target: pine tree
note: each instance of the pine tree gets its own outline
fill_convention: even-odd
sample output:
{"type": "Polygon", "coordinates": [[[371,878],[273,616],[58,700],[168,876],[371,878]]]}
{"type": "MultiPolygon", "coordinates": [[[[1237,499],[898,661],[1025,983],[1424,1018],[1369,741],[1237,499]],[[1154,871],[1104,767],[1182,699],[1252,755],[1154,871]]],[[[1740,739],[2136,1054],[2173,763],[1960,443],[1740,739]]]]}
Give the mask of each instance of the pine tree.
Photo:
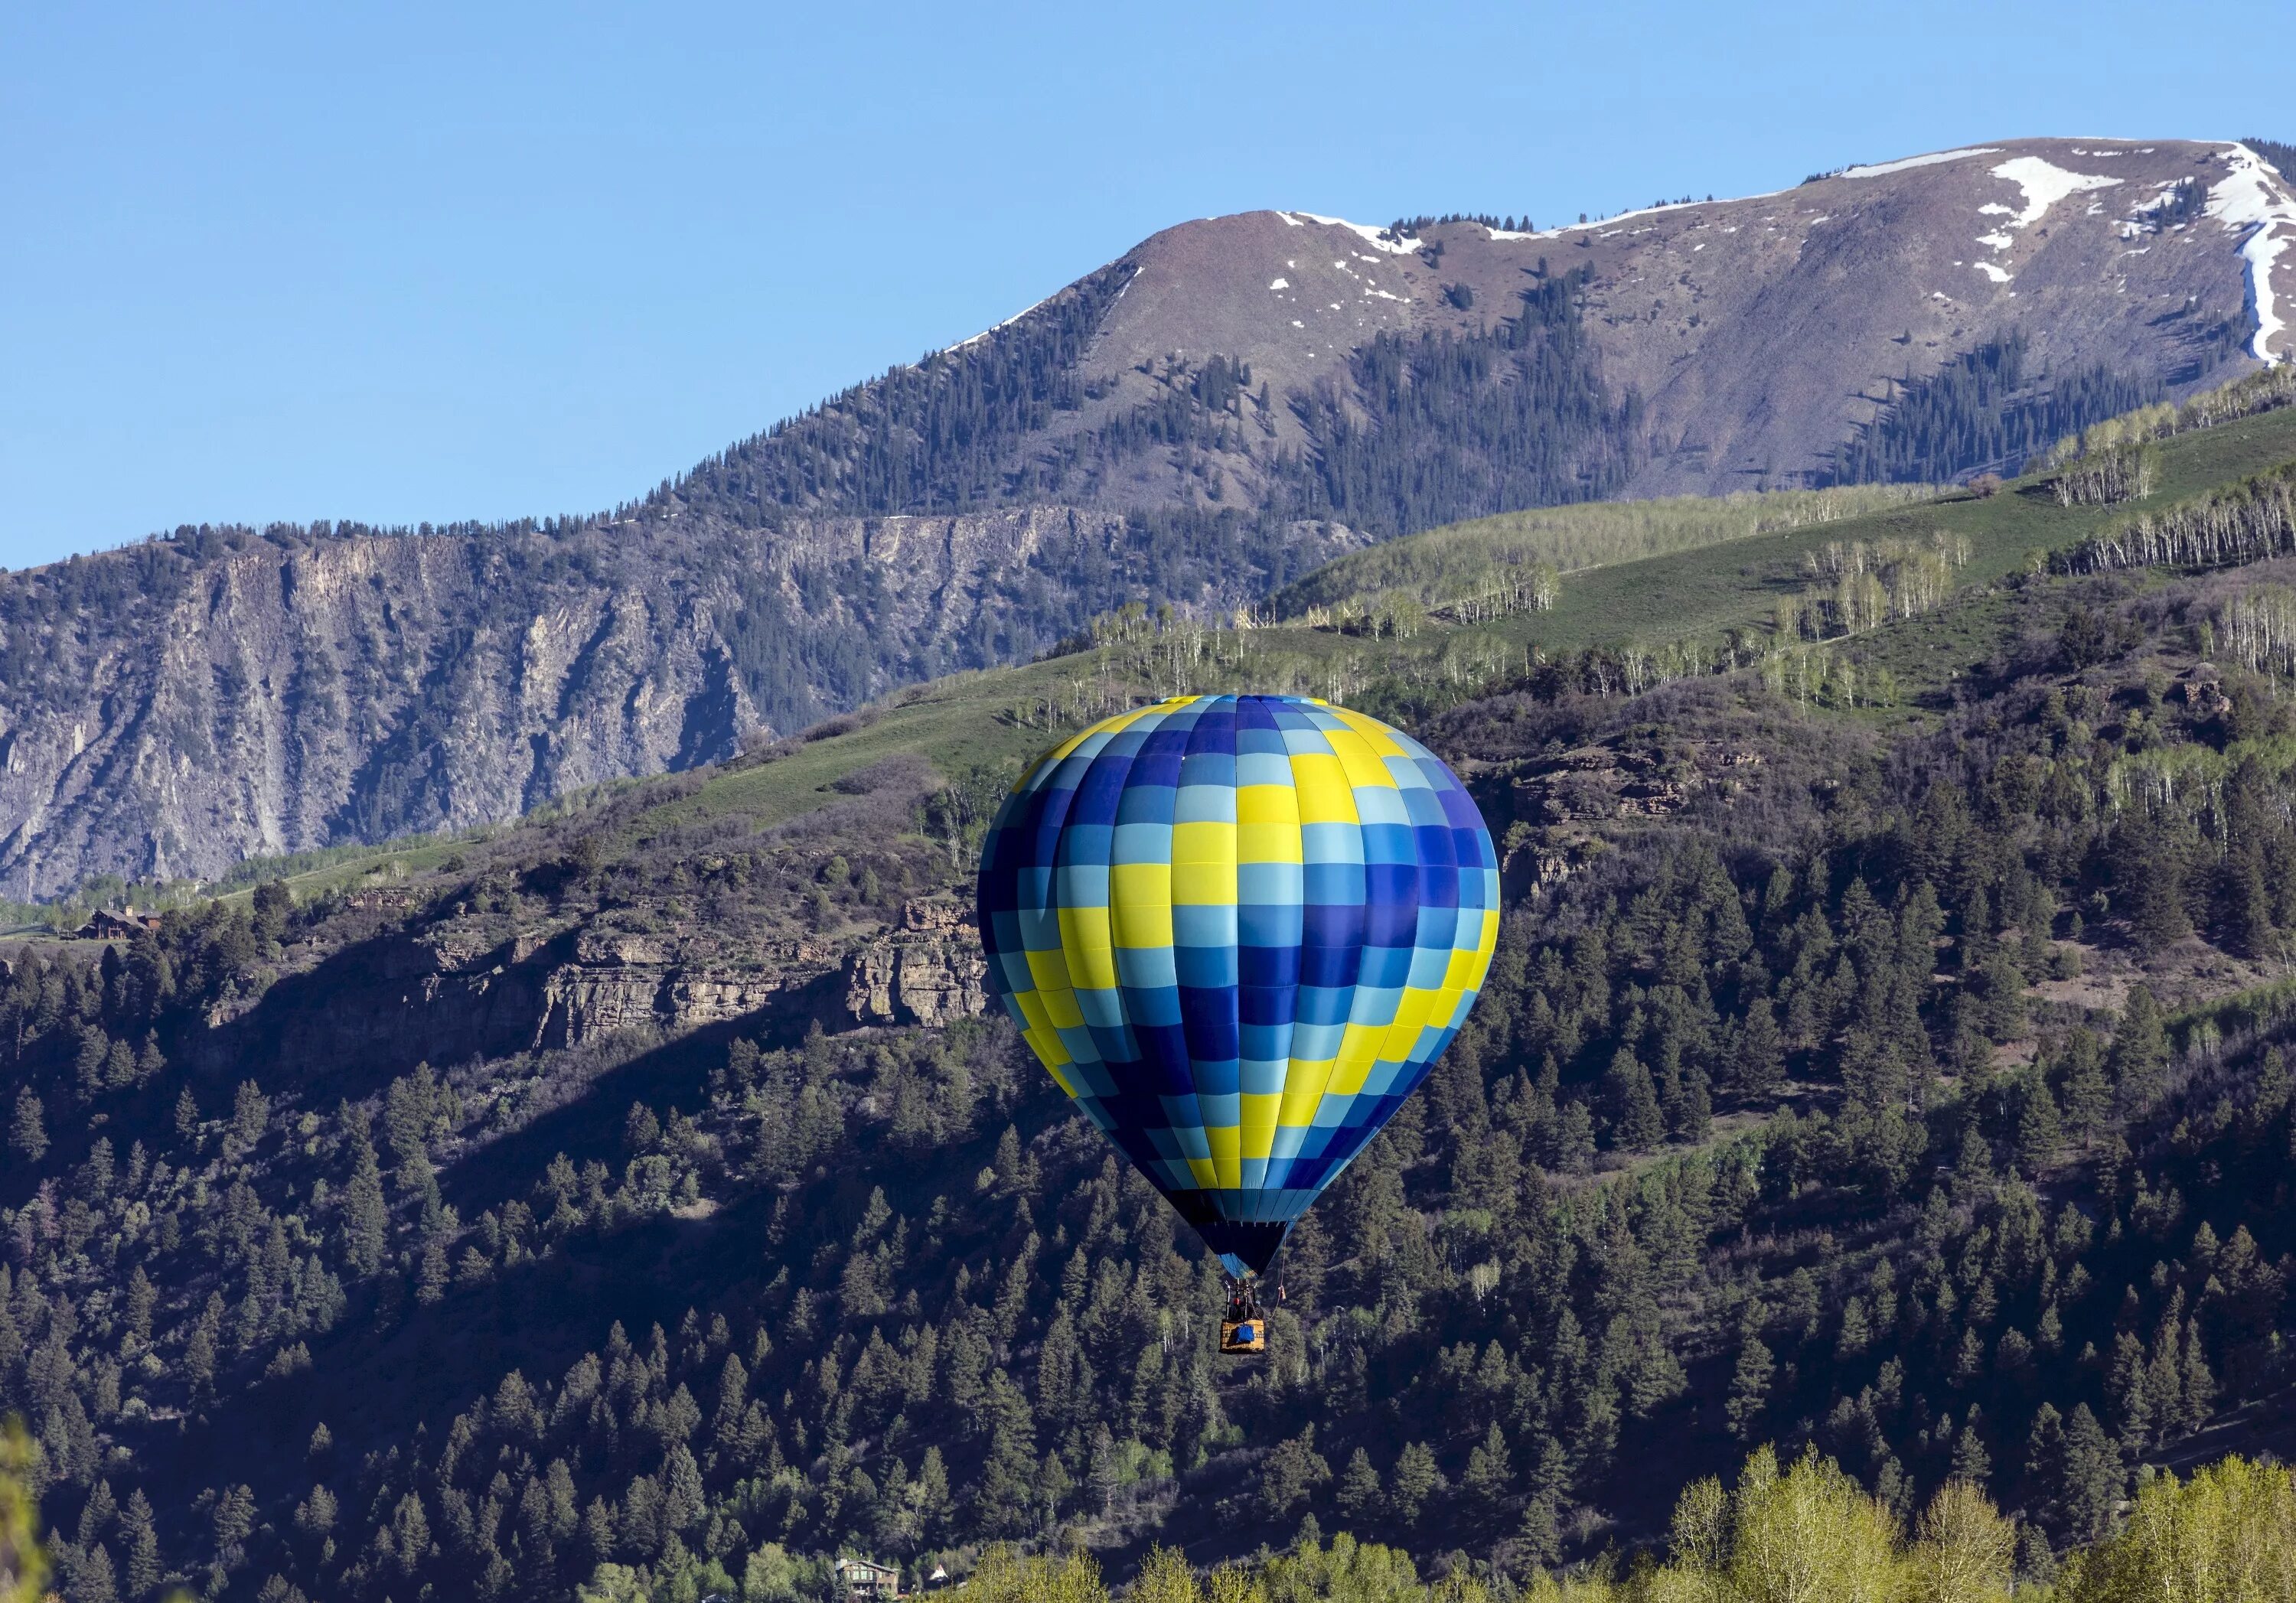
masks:
{"type": "Polygon", "coordinates": [[[2142,1451],[2155,1427],[2147,1385],[2147,1367],[2142,1345],[2132,1332],[2123,1330],[2117,1336],[2107,1385],[2119,1438],[2125,1449],[2133,1454],[2142,1451]]]}
{"type": "Polygon", "coordinates": [[[1759,998],[1749,1007],[1734,1059],[1734,1090],[1747,1101],[1759,1101],[1774,1095],[1783,1080],[1784,1062],[1784,1039],[1777,1026],[1773,1007],[1767,999],[1759,998]]]}
{"type": "Polygon", "coordinates": [[[129,1603],[140,1603],[156,1590],[160,1582],[162,1570],[158,1548],[152,1506],[140,1487],[131,1493],[120,1516],[120,1536],[125,1554],[124,1595],[129,1603]]]}
{"type": "Polygon", "coordinates": [[[1569,1493],[1568,1453],[1560,1440],[1548,1434],[1541,1444],[1538,1459],[1529,1476],[1530,1489],[1517,1536],[1536,1563],[1553,1564],[1560,1552],[1562,1508],[1569,1493]]]}
{"type": "Polygon", "coordinates": [[[1951,1461],[1951,1474],[1956,1479],[1981,1487],[1990,1479],[1991,1460],[1972,1424],[1965,1424],[1955,1440],[1951,1461]]]}
{"type": "Polygon", "coordinates": [[[2139,983],[2129,990],[2110,1052],[2110,1064],[2120,1108],[2132,1115],[2150,1108],[2165,1091],[2168,1049],[2165,1025],[2158,1005],[2148,988],[2139,983]]]}
{"type": "Polygon", "coordinates": [[[1271,1520],[1283,1520],[1311,1496],[1316,1489],[1329,1483],[1332,1477],[1327,1461],[1314,1450],[1315,1427],[1311,1423],[1296,1435],[1278,1444],[1261,1465],[1259,1502],[1261,1514],[1271,1520]]]}
{"type": "Polygon", "coordinates": [[[186,1343],[184,1362],[186,1379],[194,1396],[203,1398],[213,1391],[218,1342],[225,1316],[225,1306],[220,1294],[212,1291],[186,1343]]]}
{"type": "Polygon", "coordinates": [[[1026,1398],[1000,1367],[990,1374],[983,1412],[988,1438],[988,1451],[974,1492],[975,1512],[981,1530],[992,1534],[1020,1535],[1029,1533],[1037,1465],[1034,1419],[1026,1398]]]}
{"type": "Polygon", "coordinates": [[[2184,1430],[2189,1435],[2204,1427],[2212,1413],[2217,1391],[2216,1381],[2205,1361],[2205,1354],[2197,1318],[2186,1321],[2182,1354],[2182,1387],[2180,1418],[2184,1430]]]}
{"type": "Polygon", "coordinates": [[[357,1276],[372,1275],[381,1267],[386,1246],[389,1220],[376,1152],[362,1119],[352,1119],[353,1172],[344,1193],[343,1247],[345,1262],[357,1276]]]}
{"type": "Polygon", "coordinates": [[[694,1530],[705,1515],[704,1490],[698,1462],[682,1440],[671,1448],[665,1464],[661,1517],[664,1530],[682,1533],[694,1530]]]}
{"type": "Polygon", "coordinates": [[[1604,1089],[1613,1125],[1613,1136],[1620,1147],[1636,1151],[1654,1148],[1665,1139],[1666,1125],[1649,1071],[1628,1047],[1620,1047],[1604,1075],[1604,1089]]]}
{"type": "Polygon", "coordinates": [[[1726,1414],[1732,1436],[1742,1443],[1757,1440],[1775,1370],[1775,1357],[1751,1325],[1745,1332],[1726,1405],[1726,1414]]]}
{"type": "Polygon", "coordinates": [[[233,1122],[229,1136],[236,1153],[252,1149],[260,1141],[269,1118],[270,1102],[253,1080],[242,1081],[235,1092],[233,1122]]]}
{"type": "Polygon", "coordinates": [[[2087,1027],[2077,1027],[2069,1034],[2058,1062],[2062,1078],[2060,1099],[2065,1129],[2086,1150],[2102,1129],[2111,1112],[2111,1087],[2104,1072],[2103,1057],[2095,1036],[2087,1027]]]}
{"type": "Polygon", "coordinates": [[[1445,1482],[1431,1448],[1423,1442],[1408,1442],[1400,1452],[1390,1478],[1392,1506],[1400,1522],[1406,1526],[1416,1526],[1428,1500],[1444,1488],[1445,1482]]]}
{"type": "Polygon", "coordinates": [[[2018,1166],[2029,1177],[2038,1175],[2054,1161],[2062,1146],[2062,1126],[2058,1109],[2049,1089],[2046,1076],[2034,1067],[2022,1074],[2017,1089],[2019,1111],[2016,1137],[2018,1166]]]}
{"type": "Polygon", "coordinates": [[[9,1141],[10,1147],[28,1164],[37,1164],[48,1149],[48,1139],[45,1128],[44,1111],[40,1099],[29,1084],[19,1088],[15,1101],[9,1141]]]}
{"type": "Polygon", "coordinates": [[[2156,951],[2192,933],[2185,905],[2185,866],[2182,849],[2161,820],[2141,800],[2127,808],[2115,831],[2112,870],[2117,896],[2139,942],[2146,950],[2156,951]]]}
{"type": "Polygon", "coordinates": [[[425,1246],[418,1262],[416,1281],[417,1302],[427,1307],[442,1301],[453,1277],[448,1261],[446,1239],[441,1236],[434,1236],[425,1246]]]}
{"type": "Polygon", "coordinates": [[[1468,1465],[1459,1484],[1478,1508],[1487,1514],[1496,1514],[1511,1493],[1513,1468],[1508,1443],[1498,1420],[1491,1421],[1481,1442],[1471,1451],[1468,1465]]]}
{"type": "Polygon", "coordinates": [[[1342,1476],[1335,1499],[1341,1516],[1357,1526],[1374,1518],[1383,1502],[1382,1484],[1365,1449],[1359,1445],[1354,1452],[1342,1476]]]}
{"type": "Polygon", "coordinates": [[[2062,1469],[2056,1502],[2064,1521],[2064,1535],[2072,1542],[2085,1543],[2098,1540],[2109,1530],[2115,1505],[2122,1491],[2123,1478],[2119,1454],[2086,1403],[2078,1406],[2064,1432],[2062,1469]]]}
{"type": "Polygon", "coordinates": [[[72,1603],[119,1603],[114,1565],[108,1549],[100,1543],[87,1550],[75,1568],[71,1589],[72,1603]]]}

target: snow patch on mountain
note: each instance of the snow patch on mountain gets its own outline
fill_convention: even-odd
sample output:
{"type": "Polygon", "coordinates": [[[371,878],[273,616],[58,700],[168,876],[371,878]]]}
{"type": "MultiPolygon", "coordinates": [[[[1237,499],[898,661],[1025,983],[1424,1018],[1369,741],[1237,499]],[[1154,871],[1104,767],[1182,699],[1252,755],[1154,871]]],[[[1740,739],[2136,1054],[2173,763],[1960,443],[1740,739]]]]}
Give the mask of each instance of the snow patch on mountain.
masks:
{"type": "Polygon", "coordinates": [[[1885,163],[1848,168],[1833,176],[1843,178],[1867,178],[1882,176],[1912,169],[1999,152],[1999,147],[1971,147],[1906,158],[1885,163]]]}
{"type": "Polygon", "coordinates": [[[1991,169],[1992,175],[2017,184],[2023,190],[2025,205],[2013,218],[2011,225],[2024,228],[2039,220],[2056,201],[2076,193],[2120,185],[2123,181],[2116,177],[2073,173],[2038,157],[2023,155],[1997,165],[1991,169]]]}
{"type": "Polygon", "coordinates": [[[2276,171],[2245,144],[2233,143],[2224,154],[2231,171],[2210,188],[2204,215],[2220,220],[2226,232],[2248,231],[2238,252],[2248,266],[2250,299],[2258,327],[2250,351],[2257,360],[2271,364],[2288,358],[2290,352],[2273,350],[2271,342],[2284,328],[2272,277],[2280,258],[2296,234],[2296,199],[2270,181],[2276,171]]]}
{"type": "Polygon", "coordinates": [[[1423,242],[1414,238],[1392,236],[1385,230],[1337,217],[1301,211],[1296,214],[1278,211],[1277,215],[1294,225],[1302,225],[1307,222],[1347,229],[1357,234],[1376,249],[1391,254],[1412,254],[1423,249],[1423,242]]]}

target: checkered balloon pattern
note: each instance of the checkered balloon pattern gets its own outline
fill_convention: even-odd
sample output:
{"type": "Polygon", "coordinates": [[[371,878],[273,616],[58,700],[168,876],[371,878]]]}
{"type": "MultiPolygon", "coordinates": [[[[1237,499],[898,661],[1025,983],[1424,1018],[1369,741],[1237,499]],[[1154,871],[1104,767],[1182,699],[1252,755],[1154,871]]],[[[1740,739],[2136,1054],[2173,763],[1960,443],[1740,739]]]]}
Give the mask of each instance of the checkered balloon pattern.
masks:
{"type": "Polygon", "coordinates": [[[1446,765],[1411,738],[1365,715],[1301,697],[1180,697],[1103,720],[1038,758],[1002,807],[983,846],[978,906],[990,980],[1039,1059],[1080,1108],[1170,1200],[1236,1276],[1265,1270],[1292,1224],[1423,1080],[1464,1021],[1488,971],[1498,925],[1498,878],[1493,845],[1474,803],[1446,765]]]}

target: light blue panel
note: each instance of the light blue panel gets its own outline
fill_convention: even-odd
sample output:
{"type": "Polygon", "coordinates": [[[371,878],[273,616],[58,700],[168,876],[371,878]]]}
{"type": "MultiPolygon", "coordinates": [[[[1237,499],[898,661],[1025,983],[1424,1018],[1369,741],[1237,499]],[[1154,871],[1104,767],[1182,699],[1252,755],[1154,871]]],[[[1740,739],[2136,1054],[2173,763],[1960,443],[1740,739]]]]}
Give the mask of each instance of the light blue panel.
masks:
{"type": "Polygon", "coordinates": [[[1171,826],[1163,822],[1128,822],[1114,825],[1111,863],[1127,865],[1168,863],[1171,857],[1171,826]]]}
{"type": "Polygon", "coordinates": [[[1358,984],[1353,994],[1349,1023],[1375,1026],[1384,1026],[1393,1022],[1402,994],[1403,986],[1380,987],[1358,984]]]}
{"type": "Polygon", "coordinates": [[[1104,863],[1080,862],[1063,865],[1056,872],[1058,904],[1068,909],[1103,908],[1109,906],[1110,869],[1104,863]]]}
{"type": "Polygon", "coordinates": [[[1296,863],[1242,863],[1238,865],[1238,899],[1239,903],[1297,908],[1303,901],[1303,866],[1296,863]]]}
{"type": "Polygon", "coordinates": [[[1281,752],[1240,751],[1236,758],[1236,781],[1239,788],[1258,785],[1277,785],[1288,788],[1292,784],[1292,775],[1288,757],[1281,752]]]}
{"type": "MultiPolygon", "coordinates": [[[[1115,947],[1115,961],[1119,980],[1128,992],[1136,994],[1136,1006],[1144,1005],[1136,994],[1173,987],[1177,984],[1173,950],[1170,946],[1128,947],[1115,947]]],[[[1143,1024],[1168,1024],[1179,1022],[1176,1010],[1168,1016],[1141,1013],[1136,1016],[1143,1024]]],[[[1171,1007],[1177,1009],[1177,997],[1172,998],[1171,1007]]]]}
{"type": "Polygon", "coordinates": [[[1240,1126],[1241,1117],[1240,1098],[1235,1092],[1208,1094],[1199,1092],[1196,1098],[1205,1129],[1233,1129],[1240,1126]]]}
{"type": "Polygon", "coordinates": [[[1358,786],[1354,790],[1359,820],[1365,825],[1378,823],[1407,824],[1411,822],[1408,810],[1401,792],[1383,787],[1358,786]]]}
{"type": "Polygon", "coordinates": [[[1301,825],[1302,857],[1308,863],[1343,863],[1362,864],[1365,861],[1363,843],[1359,825],[1344,822],[1314,822],[1301,825]]]}
{"type": "Polygon", "coordinates": [[[1440,986],[1449,966],[1451,950],[1447,944],[1439,947],[1422,945],[1414,948],[1409,969],[1407,985],[1423,989],[1433,989],[1440,986]]]}
{"type": "Polygon", "coordinates": [[[1235,791],[1232,785],[1185,784],[1177,788],[1174,819],[1175,823],[1193,822],[1234,822],[1236,816],[1235,791]]]}
{"type": "MultiPolygon", "coordinates": [[[[1236,942],[1237,917],[1234,904],[1223,905],[1182,905],[1172,908],[1174,946],[1233,948],[1236,942]]],[[[1230,977],[1225,983],[1234,984],[1234,953],[1229,951],[1230,977]]]]}
{"type": "Polygon", "coordinates": [[[1079,988],[1073,993],[1080,1013],[1086,1026],[1107,1029],[1121,1029],[1126,1022],[1124,998],[1119,989],[1079,988]]]}
{"type": "Polygon", "coordinates": [[[1288,1057],[1272,1059],[1243,1059],[1239,1063],[1240,1089],[1242,1093],[1262,1095],[1281,1094],[1291,1066],[1288,1057]]]}

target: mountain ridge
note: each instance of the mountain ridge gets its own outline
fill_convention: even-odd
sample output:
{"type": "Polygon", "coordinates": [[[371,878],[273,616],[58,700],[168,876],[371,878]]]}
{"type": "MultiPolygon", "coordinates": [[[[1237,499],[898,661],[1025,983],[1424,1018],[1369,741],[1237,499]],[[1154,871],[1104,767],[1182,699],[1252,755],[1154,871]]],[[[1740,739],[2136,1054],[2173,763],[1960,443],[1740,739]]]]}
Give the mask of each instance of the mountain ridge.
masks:
{"type": "Polygon", "coordinates": [[[503,820],[570,787],[701,763],[931,675],[1028,657],[1131,599],[1217,614],[1274,593],[1341,551],[1464,517],[1587,499],[1806,483],[1863,471],[1940,478],[2013,466],[1939,441],[2012,438],[2015,430],[1910,429],[1906,420],[2019,405],[2070,426],[2286,356],[2296,199],[2279,175],[2242,143],[2008,141],[1843,170],[1767,196],[1668,205],[1546,231],[1433,222],[1409,234],[1303,212],[1259,211],[1176,225],[1003,323],[726,449],[641,501],[594,518],[389,533],[331,525],[201,530],[0,578],[0,885],[17,896],[51,896],[89,877],[216,875],[242,858],[503,820]],[[898,521],[947,519],[921,544],[898,521]],[[1890,451],[1855,452],[1876,429],[1893,430],[1890,451]]]}

